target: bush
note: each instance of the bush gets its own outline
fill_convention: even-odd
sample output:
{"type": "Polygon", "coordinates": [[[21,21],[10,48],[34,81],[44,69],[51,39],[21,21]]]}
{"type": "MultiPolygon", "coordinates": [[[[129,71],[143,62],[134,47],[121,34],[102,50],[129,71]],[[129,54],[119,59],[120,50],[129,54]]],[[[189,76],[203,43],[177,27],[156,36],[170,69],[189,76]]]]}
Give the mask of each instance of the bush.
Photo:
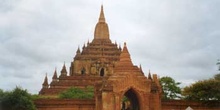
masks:
{"type": "Polygon", "coordinates": [[[7,91],[5,92],[1,90],[0,91],[0,101],[2,108],[0,109],[7,110],[35,110],[35,106],[34,106],[31,96],[27,91],[28,90],[24,90],[18,87],[15,88],[15,89],[11,91],[7,91]]]}
{"type": "Polygon", "coordinates": [[[66,99],[93,99],[94,97],[94,88],[90,86],[89,86],[84,90],[79,88],[73,87],[70,88],[63,92],[59,94],[59,98],[66,99]]]}

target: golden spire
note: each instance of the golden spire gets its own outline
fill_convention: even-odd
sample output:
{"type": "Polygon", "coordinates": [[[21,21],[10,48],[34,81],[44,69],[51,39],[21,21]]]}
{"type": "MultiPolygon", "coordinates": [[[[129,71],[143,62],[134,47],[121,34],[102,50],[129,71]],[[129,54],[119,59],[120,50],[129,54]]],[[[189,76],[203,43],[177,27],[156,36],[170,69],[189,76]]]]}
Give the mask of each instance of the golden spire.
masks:
{"type": "Polygon", "coordinates": [[[105,22],[105,18],[103,9],[103,5],[101,5],[101,10],[99,18],[99,22],[105,22]]]}
{"type": "Polygon", "coordinates": [[[104,13],[103,4],[101,7],[101,10],[98,22],[96,25],[94,35],[94,39],[109,39],[109,31],[107,23],[105,22],[105,18],[104,13]]]}

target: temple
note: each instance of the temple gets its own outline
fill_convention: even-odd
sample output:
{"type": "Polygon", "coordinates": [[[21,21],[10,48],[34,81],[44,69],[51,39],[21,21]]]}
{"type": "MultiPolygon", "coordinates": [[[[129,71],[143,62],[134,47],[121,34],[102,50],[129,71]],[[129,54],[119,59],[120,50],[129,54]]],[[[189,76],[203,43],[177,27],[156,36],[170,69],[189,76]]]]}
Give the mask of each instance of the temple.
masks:
{"type": "Polygon", "coordinates": [[[56,96],[61,92],[71,87],[85,88],[88,86],[93,86],[95,90],[94,93],[94,99],[95,103],[93,108],[90,110],[126,110],[124,109],[133,110],[161,110],[161,92],[162,92],[160,84],[156,74],[151,75],[150,71],[147,78],[145,75],[140,65],[139,67],[133,64],[126,43],[121,47],[115,43],[111,42],[110,35],[108,25],[105,18],[103,6],[101,6],[101,10],[98,22],[95,27],[94,35],[94,39],[90,42],[83,46],[82,49],[78,48],[71,64],[68,72],[64,62],[63,68],[58,76],[56,68],[54,74],[50,83],[49,84],[47,76],[46,76],[42,85],[42,88],[39,93],[41,95],[52,95],[56,96]],[[122,101],[125,96],[129,101],[127,105],[122,101]]]}

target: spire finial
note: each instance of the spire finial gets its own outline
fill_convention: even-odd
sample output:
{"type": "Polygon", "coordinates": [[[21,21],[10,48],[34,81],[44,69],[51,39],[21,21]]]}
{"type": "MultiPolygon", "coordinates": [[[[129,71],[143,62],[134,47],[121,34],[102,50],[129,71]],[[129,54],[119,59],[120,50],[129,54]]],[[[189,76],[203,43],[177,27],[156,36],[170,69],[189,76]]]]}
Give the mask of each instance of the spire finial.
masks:
{"type": "Polygon", "coordinates": [[[130,55],[127,48],[126,43],[127,42],[124,42],[124,46],[122,51],[123,51],[129,54],[129,58],[130,56],[130,55]]]}
{"type": "Polygon", "coordinates": [[[139,67],[142,74],[144,74],[144,72],[143,72],[141,64],[140,63],[140,67],[139,67]]]}
{"type": "Polygon", "coordinates": [[[99,20],[99,22],[105,22],[105,18],[103,9],[103,5],[101,5],[101,10],[99,20]]]}
{"type": "Polygon", "coordinates": [[[148,79],[151,79],[152,81],[151,73],[149,69],[148,79]]]}
{"type": "Polygon", "coordinates": [[[140,63],[139,69],[140,67],[141,72],[142,71],[142,67],[140,63]]]}
{"type": "Polygon", "coordinates": [[[121,45],[120,43],[119,45],[119,50],[121,51],[122,50],[121,45]]]}
{"type": "Polygon", "coordinates": [[[124,43],[124,46],[122,51],[120,55],[120,61],[125,62],[127,62],[127,64],[132,65],[133,65],[130,57],[130,54],[127,48],[126,43],[124,43]]]}
{"type": "Polygon", "coordinates": [[[63,67],[61,71],[61,76],[67,76],[67,72],[65,64],[65,61],[63,67]]]}
{"type": "Polygon", "coordinates": [[[89,44],[89,40],[88,38],[87,45],[88,47],[89,44]]]}
{"type": "Polygon", "coordinates": [[[64,60],[63,68],[65,68],[66,70],[65,62],[64,60]]]}
{"type": "Polygon", "coordinates": [[[57,79],[57,68],[55,67],[54,75],[53,75],[52,79],[55,80],[57,79]]]}
{"type": "Polygon", "coordinates": [[[94,38],[97,39],[109,39],[109,31],[107,23],[106,24],[105,19],[103,5],[101,5],[101,10],[98,22],[96,25],[95,29],[94,38]]]}
{"type": "Polygon", "coordinates": [[[43,88],[48,88],[49,86],[48,82],[47,73],[46,74],[44,81],[42,85],[43,85],[43,88]]]}
{"type": "Polygon", "coordinates": [[[80,49],[79,46],[76,53],[78,53],[79,55],[80,51],[80,49]]]}

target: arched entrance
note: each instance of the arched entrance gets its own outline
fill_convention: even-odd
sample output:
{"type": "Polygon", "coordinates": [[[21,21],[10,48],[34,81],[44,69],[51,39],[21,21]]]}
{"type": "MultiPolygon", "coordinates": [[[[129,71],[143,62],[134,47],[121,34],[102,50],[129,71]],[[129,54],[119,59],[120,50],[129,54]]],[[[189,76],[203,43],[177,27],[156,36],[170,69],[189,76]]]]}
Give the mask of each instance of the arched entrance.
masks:
{"type": "Polygon", "coordinates": [[[103,72],[105,72],[104,69],[105,68],[101,68],[100,72],[100,76],[104,76],[105,73],[103,72]]]}
{"type": "Polygon", "coordinates": [[[84,75],[86,71],[84,67],[81,69],[81,75],[84,75]]]}
{"type": "Polygon", "coordinates": [[[126,92],[125,93],[121,101],[121,110],[140,110],[140,106],[138,97],[133,89],[130,89],[126,92]]]}

